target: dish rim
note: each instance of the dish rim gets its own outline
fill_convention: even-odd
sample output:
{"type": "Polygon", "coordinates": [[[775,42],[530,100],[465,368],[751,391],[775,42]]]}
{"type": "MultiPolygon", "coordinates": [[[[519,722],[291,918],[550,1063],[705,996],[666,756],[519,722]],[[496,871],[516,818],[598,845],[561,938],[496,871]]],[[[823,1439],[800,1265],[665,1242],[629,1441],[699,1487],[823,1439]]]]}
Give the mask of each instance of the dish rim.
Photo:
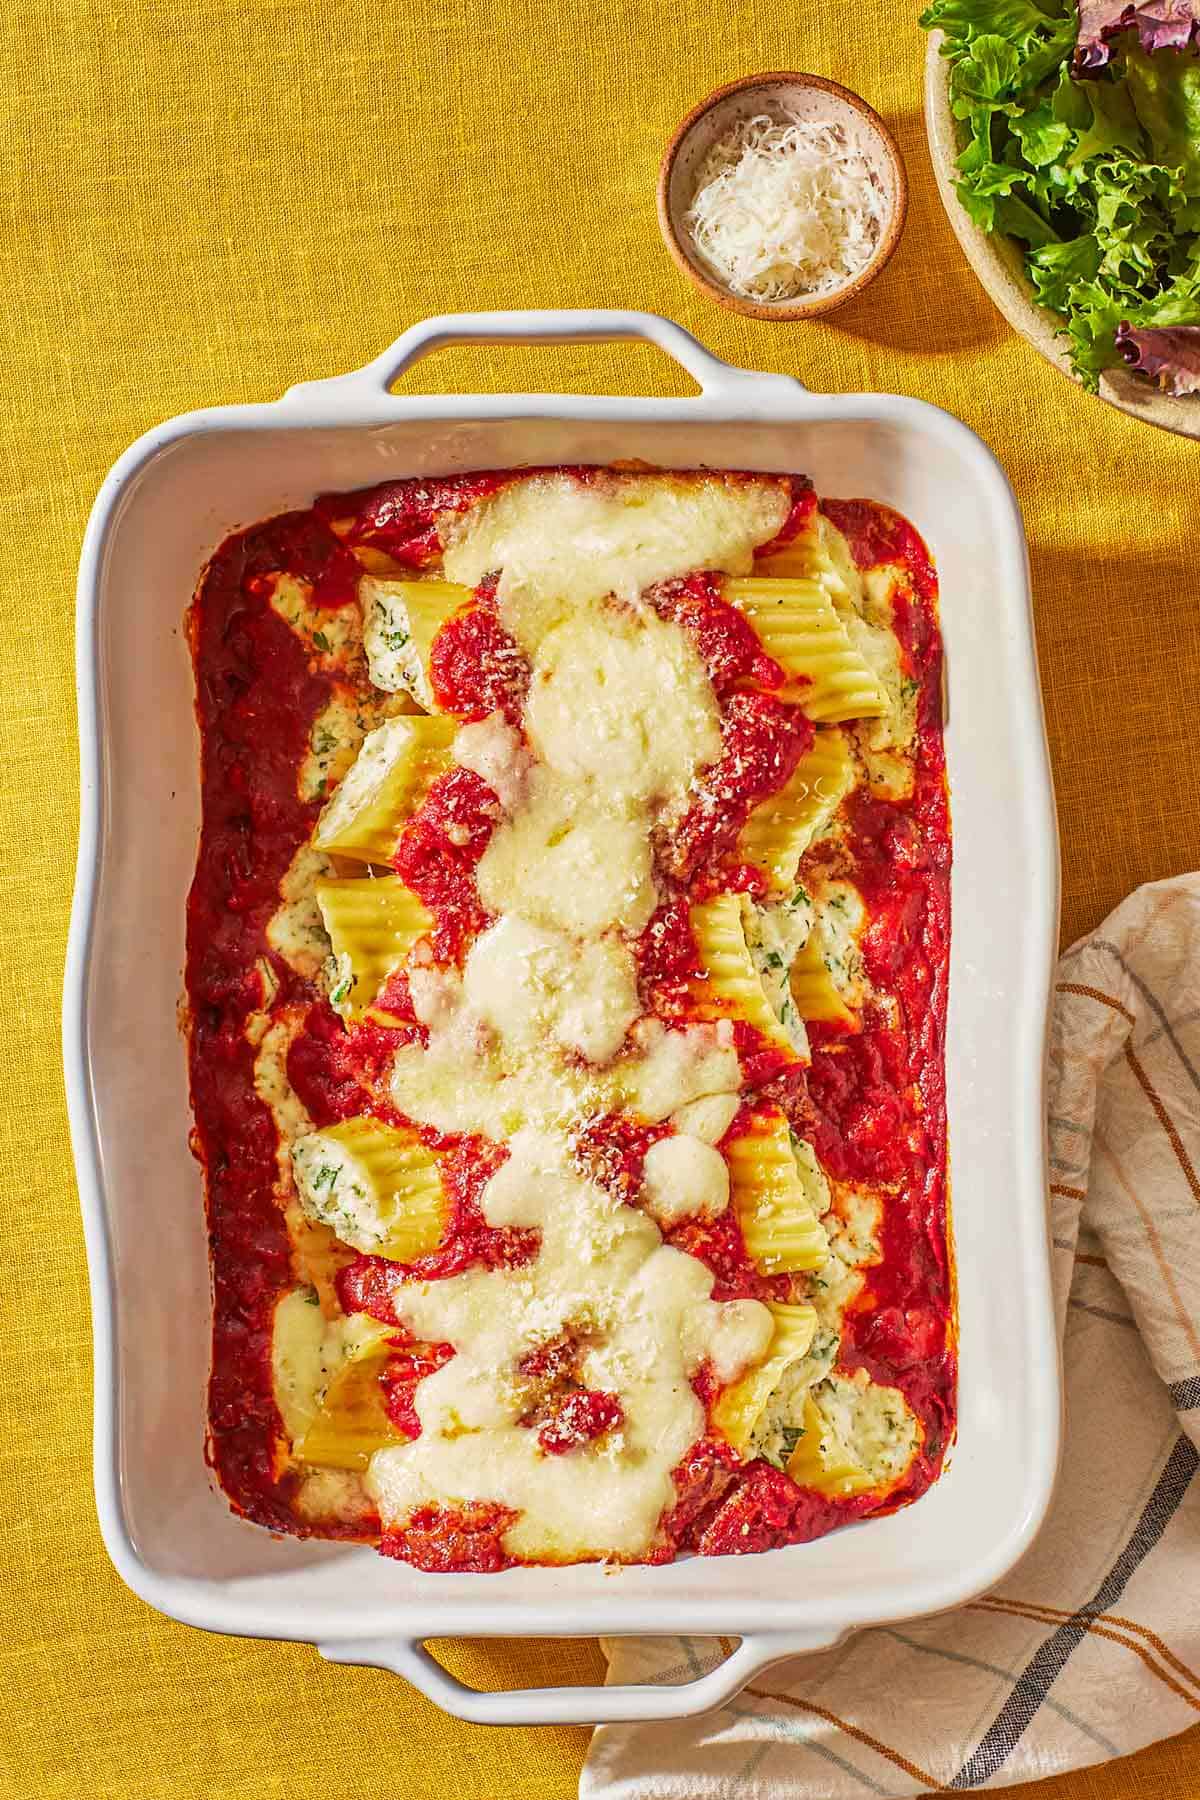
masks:
{"type": "MultiPolygon", "coordinates": [[[[90,1071],[87,997],[105,821],[102,671],[97,638],[104,559],[128,489],[148,463],[186,438],[223,431],[354,429],[404,421],[541,419],[713,423],[809,423],[844,420],[919,424],[977,466],[1022,555],[1025,541],[1012,491],[989,449],[961,422],[928,403],[894,395],[813,395],[790,377],[740,370],[719,361],[674,323],[645,313],[591,312],[471,315],[429,320],[407,332],[362,371],[293,388],[279,401],[186,413],[146,433],[119,459],[100,490],[85,536],[80,567],[77,648],[81,791],[79,856],[64,989],[64,1059],[68,1105],[89,1263],[95,1348],[95,1482],[102,1535],[117,1570],[134,1592],[169,1615],[204,1628],[305,1641],[292,1622],[262,1607],[249,1623],[222,1584],[163,1574],[143,1561],[133,1542],[121,1502],[115,1350],[116,1295],[110,1227],[90,1071]],[[444,344],[466,341],[620,341],[633,337],[655,343],[683,365],[702,388],[699,399],[661,400],[542,394],[392,396],[389,383],[416,358],[444,344]]],[[[331,1659],[395,1668],[450,1711],[486,1722],[573,1722],[686,1716],[730,1698],[755,1671],[788,1654],[823,1646],[864,1625],[947,1610],[998,1581],[1029,1546],[1049,1505],[1057,1466],[1059,1381],[1047,1252],[1038,1262],[1029,1315],[1046,1403],[1041,1440],[1029,1451],[1034,1468],[1022,1521],[985,1561],[927,1586],[914,1604],[881,1613],[868,1596],[848,1595],[841,1615],[826,1628],[753,1630],[747,1617],[741,1647],[711,1675],[680,1689],[572,1689],[477,1695],[455,1683],[421,1646],[439,1627],[413,1606],[389,1638],[365,1640],[349,1615],[316,1622],[311,1637],[331,1659]]],[[[1042,816],[1039,912],[1043,933],[1043,1033],[1056,951],[1057,851],[1043,731],[1037,800],[1042,816]]],[[[450,1628],[460,1635],[512,1635],[514,1624],[483,1591],[456,1615],[450,1628]]],[[[524,1635],[579,1635],[579,1619],[536,1598],[523,1604],[539,1618],[525,1625],[524,1635]]],[[[724,1597],[688,1611],[687,1629],[737,1631],[724,1597]]],[[[609,1632],[635,1634],[660,1629],[635,1597],[604,1624],[609,1632]]],[[[1043,1069],[1023,1069],[1024,1117],[1041,1104],[1043,1069]]]]}

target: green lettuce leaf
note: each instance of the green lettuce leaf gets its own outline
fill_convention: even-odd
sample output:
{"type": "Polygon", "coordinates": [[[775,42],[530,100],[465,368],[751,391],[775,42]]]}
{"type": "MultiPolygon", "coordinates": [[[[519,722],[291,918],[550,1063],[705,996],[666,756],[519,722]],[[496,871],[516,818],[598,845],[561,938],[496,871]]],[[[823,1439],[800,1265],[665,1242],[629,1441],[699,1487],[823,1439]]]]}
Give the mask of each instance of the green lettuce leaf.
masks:
{"type": "Polygon", "coordinates": [[[988,34],[973,39],[963,56],[955,63],[951,78],[952,107],[956,117],[968,119],[980,111],[1017,110],[1010,96],[1020,64],[1019,52],[1009,41],[995,34],[988,34]]]}
{"type": "Polygon", "coordinates": [[[1007,39],[1023,50],[1039,41],[1053,14],[1069,23],[1073,36],[1074,20],[1065,4],[1047,4],[1044,8],[1030,0],[934,0],[918,20],[922,28],[942,30],[950,39],[968,39],[980,35],[996,35],[1007,39]]]}
{"type": "Polygon", "coordinates": [[[1128,89],[1122,85],[1105,81],[1086,83],[1085,96],[1091,112],[1090,124],[1079,134],[1078,142],[1067,160],[1070,166],[1075,166],[1093,156],[1107,155],[1122,149],[1135,157],[1143,155],[1147,147],[1128,89]]]}
{"type": "Polygon", "coordinates": [[[1149,140],[1155,162],[1179,172],[1185,192],[1200,195],[1200,62],[1194,57],[1183,57],[1172,51],[1160,51],[1152,55],[1131,46],[1124,58],[1129,97],[1134,111],[1149,140]]]}
{"type": "Polygon", "coordinates": [[[1088,96],[1089,90],[1087,84],[1072,79],[1069,64],[1064,61],[1061,67],[1050,99],[1051,109],[1054,117],[1080,133],[1088,129],[1092,121],[1092,108],[1088,96]]]}
{"type": "Polygon", "coordinates": [[[1093,236],[1084,236],[1067,241],[1046,245],[1030,251],[1027,266],[1040,302],[1052,310],[1064,313],[1068,312],[1072,289],[1077,283],[1094,281],[1100,266],[1101,248],[1093,236]]]}
{"type": "Polygon", "coordinates": [[[1055,118],[1050,101],[1044,101],[1024,114],[1012,117],[1010,128],[1020,145],[1026,161],[1036,170],[1058,162],[1072,146],[1075,134],[1068,124],[1055,118]]]}

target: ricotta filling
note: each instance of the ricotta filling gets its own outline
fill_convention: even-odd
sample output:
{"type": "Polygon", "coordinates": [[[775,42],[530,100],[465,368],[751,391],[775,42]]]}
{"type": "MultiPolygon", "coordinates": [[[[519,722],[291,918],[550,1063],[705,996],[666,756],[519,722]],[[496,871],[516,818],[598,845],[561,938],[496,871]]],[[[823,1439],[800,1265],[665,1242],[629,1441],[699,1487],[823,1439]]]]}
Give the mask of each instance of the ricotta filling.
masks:
{"type": "Polygon", "coordinates": [[[396,584],[366,575],[359,583],[359,597],[363,622],[363,645],[371,681],[375,687],[386,692],[408,692],[427,710],[432,710],[434,702],[408,613],[396,591],[396,584]]]}
{"type": "Polygon", "coordinates": [[[743,919],[747,947],[767,999],[790,1044],[804,1062],[809,1062],[811,1053],[806,1025],[800,1016],[792,996],[789,977],[792,963],[807,941],[812,927],[812,906],[806,891],[799,887],[786,903],[765,905],[752,904],[743,910],[743,919]]]}
{"type": "Polygon", "coordinates": [[[311,583],[298,576],[280,572],[274,575],[270,605],[301,640],[307,653],[319,667],[331,673],[343,674],[360,662],[362,655],[362,612],[357,602],[333,607],[313,605],[311,583]]]}
{"type": "Polygon", "coordinates": [[[860,1009],[868,989],[860,939],[868,921],[865,905],[856,887],[848,881],[832,879],[818,885],[815,895],[815,925],[824,965],[840,998],[852,1010],[860,1009]]]}
{"type": "Polygon", "coordinates": [[[280,904],[266,926],[267,943],[296,972],[311,979],[322,969],[330,955],[331,944],[316,897],[318,883],[333,877],[335,871],[332,860],[307,841],[298,849],[280,885],[280,904]]]}
{"type": "Polygon", "coordinates": [[[812,1396],[821,1425],[820,1454],[844,1468],[861,1471],[862,1485],[873,1487],[895,1485],[911,1462],[921,1436],[921,1427],[900,1389],[874,1384],[861,1369],[848,1376],[830,1374],[813,1387],[812,1396]]]}
{"type": "Polygon", "coordinates": [[[820,1325],[805,1356],[788,1365],[754,1425],[749,1452],[784,1470],[800,1436],[798,1423],[803,1417],[803,1404],[806,1392],[830,1373],[837,1356],[841,1341],[836,1331],[820,1325]]]}
{"type": "Polygon", "coordinates": [[[292,1087],[287,1074],[287,1061],[292,1043],[305,1027],[308,1008],[302,1004],[289,1004],[271,1014],[271,1023],[259,1038],[253,1072],[254,1091],[271,1113],[277,1132],[276,1160],[278,1171],[276,1194],[286,1203],[295,1193],[290,1147],[295,1139],[313,1130],[313,1120],[292,1087]]]}

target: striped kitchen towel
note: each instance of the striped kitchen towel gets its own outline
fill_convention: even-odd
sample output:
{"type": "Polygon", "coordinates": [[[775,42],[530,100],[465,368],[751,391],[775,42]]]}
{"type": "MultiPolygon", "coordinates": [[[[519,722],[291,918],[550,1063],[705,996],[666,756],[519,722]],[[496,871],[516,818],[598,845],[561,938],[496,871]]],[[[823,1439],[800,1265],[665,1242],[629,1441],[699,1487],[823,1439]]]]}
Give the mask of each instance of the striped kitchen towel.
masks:
{"type": "MultiPolygon", "coordinates": [[[[596,1732],[581,1783],[582,1800],[824,1800],[961,1790],[1033,1780],[1128,1753],[1200,1721],[1200,1033],[1200,881],[1200,874],[1143,887],[1059,962],[1049,1073],[1050,1189],[1060,1325],[1064,1332],[1067,1416],[1064,1465],[1050,1515],[1032,1550],[997,1590],[949,1616],[859,1633],[838,1648],[777,1665],[717,1713],[678,1724],[603,1728],[596,1732]]],[[[606,1641],[610,1681],[679,1682],[714,1667],[731,1646],[709,1637],[606,1641]]]]}

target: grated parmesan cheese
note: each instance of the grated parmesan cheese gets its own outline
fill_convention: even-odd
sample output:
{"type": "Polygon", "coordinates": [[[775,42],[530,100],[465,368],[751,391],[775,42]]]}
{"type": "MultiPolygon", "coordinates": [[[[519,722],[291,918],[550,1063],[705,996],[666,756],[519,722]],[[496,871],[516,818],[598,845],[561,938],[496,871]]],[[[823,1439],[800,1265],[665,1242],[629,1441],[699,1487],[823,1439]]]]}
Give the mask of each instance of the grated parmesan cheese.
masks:
{"type": "Polygon", "coordinates": [[[761,114],[739,122],[711,147],[698,172],[697,191],[684,221],[702,258],[733,293],[758,301],[781,301],[829,293],[853,278],[867,264],[879,243],[888,202],[866,158],[835,124],[792,120],[778,121],[761,114]]]}

